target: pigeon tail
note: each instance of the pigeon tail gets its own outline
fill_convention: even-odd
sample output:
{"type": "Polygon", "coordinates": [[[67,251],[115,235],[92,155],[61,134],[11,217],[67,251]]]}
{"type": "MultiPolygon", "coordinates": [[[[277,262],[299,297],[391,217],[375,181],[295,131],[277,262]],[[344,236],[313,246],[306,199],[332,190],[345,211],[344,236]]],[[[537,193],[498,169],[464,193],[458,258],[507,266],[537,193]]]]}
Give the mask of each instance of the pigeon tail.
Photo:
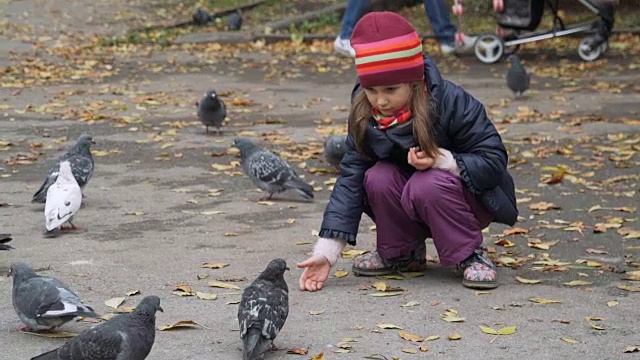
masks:
{"type": "Polygon", "coordinates": [[[47,179],[36,192],[33,196],[31,202],[34,203],[40,203],[44,204],[46,201],[47,193],[48,187],[49,189],[50,184],[48,184],[48,179],[47,179]]]}
{"type": "Polygon", "coordinates": [[[59,358],[57,353],[58,349],[57,348],[55,349],[50,351],[39,355],[35,357],[31,358],[31,360],[57,360],[61,359],[59,358]]]}
{"type": "Polygon", "coordinates": [[[261,333],[259,329],[254,328],[250,328],[247,333],[243,339],[243,360],[260,360],[264,358],[264,354],[268,349],[270,343],[263,338],[261,333]]]}
{"type": "Polygon", "coordinates": [[[94,318],[99,318],[100,316],[94,312],[92,308],[86,305],[82,304],[73,304],[66,302],[61,302],[64,304],[64,308],[59,310],[49,310],[43,313],[38,315],[38,317],[47,318],[52,318],[72,316],[74,317],[79,316],[94,318]]]}
{"type": "Polygon", "coordinates": [[[0,250],[9,250],[14,248],[6,243],[10,242],[12,239],[11,234],[0,234],[0,250]]]}
{"type": "Polygon", "coordinates": [[[304,198],[307,200],[312,200],[314,197],[314,191],[312,186],[301,180],[297,178],[295,178],[287,181],[283,184],[285,187],[296,191],[304,198]]]}

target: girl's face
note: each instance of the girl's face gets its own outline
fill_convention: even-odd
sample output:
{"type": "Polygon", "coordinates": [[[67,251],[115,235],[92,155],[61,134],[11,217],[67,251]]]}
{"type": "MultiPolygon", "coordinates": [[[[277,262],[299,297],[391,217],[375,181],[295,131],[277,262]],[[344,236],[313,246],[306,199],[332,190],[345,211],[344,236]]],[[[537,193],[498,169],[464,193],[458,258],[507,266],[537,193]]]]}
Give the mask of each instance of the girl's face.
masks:
{"type": "Polygon", "coordinates": [[[406,83],[399,84],[388,86],[379,86],[364,88],[365,93],[369,102],[370,102],[371,106],[379,110],[384,116],[391,116],[395,114],[400,110],[407,105],[411,91],[410,84],[406,83]]]}

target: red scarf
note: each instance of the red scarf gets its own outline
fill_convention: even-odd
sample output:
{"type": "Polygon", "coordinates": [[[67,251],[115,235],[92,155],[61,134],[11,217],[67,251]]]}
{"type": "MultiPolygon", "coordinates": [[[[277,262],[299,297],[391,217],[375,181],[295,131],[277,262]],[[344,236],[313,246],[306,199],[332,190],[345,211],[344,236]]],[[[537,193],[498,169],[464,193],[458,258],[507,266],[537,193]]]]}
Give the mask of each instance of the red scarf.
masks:
{"type": "Polygon", "coordinates": [[[385,117],[378,109],[374,108],[372,110],[372,114],[377,123],[377,128],[381,130],[385,130],[392,127],[409,120],[412,118],[412,114],[410,110],[406,107],[404,107],[395,114],[391,116],[385,117]]]}

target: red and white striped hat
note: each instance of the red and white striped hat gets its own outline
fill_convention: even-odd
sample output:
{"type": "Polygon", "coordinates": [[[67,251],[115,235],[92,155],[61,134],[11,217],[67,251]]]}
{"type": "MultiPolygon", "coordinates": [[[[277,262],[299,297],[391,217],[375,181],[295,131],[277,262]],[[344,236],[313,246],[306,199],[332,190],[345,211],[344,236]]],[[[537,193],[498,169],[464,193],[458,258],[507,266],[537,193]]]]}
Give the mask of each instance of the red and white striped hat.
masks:
{"type": "Polygon", "coordinates": [[[414,27],[403,17],[393,12],[371,12],[362,17],[355,26],[351,39],[351,44],[356,53],[355,61],[356,69],[361,85],[365,87],[392,85],[422,80],[424,76],[424,68],[422,43],[414,27]]]}

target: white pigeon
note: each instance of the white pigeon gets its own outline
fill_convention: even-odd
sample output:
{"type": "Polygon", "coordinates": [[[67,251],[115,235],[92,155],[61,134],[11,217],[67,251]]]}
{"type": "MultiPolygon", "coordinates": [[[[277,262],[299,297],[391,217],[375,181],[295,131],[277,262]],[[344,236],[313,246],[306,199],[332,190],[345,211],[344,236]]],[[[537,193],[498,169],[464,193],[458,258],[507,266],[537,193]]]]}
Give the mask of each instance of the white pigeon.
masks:
{"type": "Polygon", "coordinates": [[[72,229],[78,229],[72,222],[74,216],[80,208],[82,199],[82,193],[81,189],[72,173],[71,166],[69,161],[65,161],[60,163],[59,173],[57,179],[53,185],[48,189],[45,207],[46,230],[45,235],[50,235],[55,236],[62,228],[64,224],[68,222],[72,229]]]}

